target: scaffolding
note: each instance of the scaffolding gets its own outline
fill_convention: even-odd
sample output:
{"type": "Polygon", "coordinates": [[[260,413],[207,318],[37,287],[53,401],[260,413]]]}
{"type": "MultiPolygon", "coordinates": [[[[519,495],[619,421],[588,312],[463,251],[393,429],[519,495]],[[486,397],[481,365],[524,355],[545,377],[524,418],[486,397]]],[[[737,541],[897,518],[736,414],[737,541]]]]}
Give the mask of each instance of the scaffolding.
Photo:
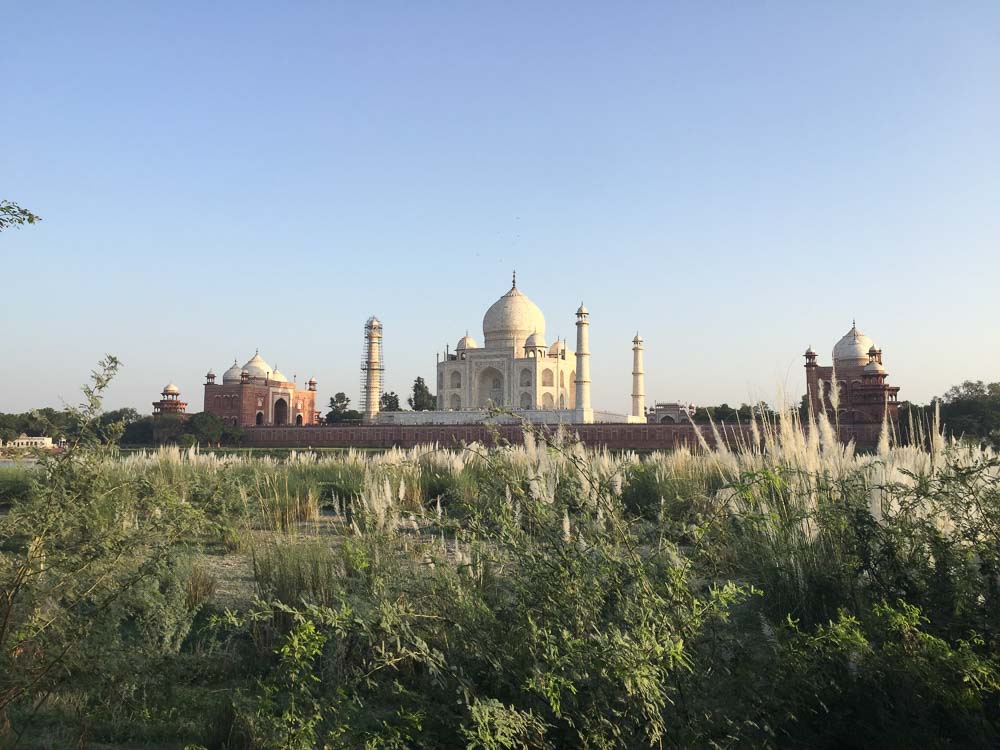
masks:
{"type": "Polygon", "coordinates": [[[364,410],[363,414],[365,423],[372,423],[380,410],[384,364],[382,346],[382,325],[376,316],[371,316],[366,322],[364,330],[364,344],[361,368],[361,404],[364,410]]]}

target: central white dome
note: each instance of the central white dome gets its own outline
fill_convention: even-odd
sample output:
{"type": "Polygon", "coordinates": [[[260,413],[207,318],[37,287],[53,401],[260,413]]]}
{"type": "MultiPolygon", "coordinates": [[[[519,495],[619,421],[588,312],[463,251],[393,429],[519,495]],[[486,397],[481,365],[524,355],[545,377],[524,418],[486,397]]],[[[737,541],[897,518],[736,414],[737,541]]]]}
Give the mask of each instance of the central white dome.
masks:
{"type": "Polygon", "coordinates": [[[856,324],[838,341],[833,350],[833,359],[836,367],[863,367],[869,363],[869,350],[874,347],[874,342],[857,328],[856,324]]]}
{"type": "Polygon", "coordinates": [[[545,330],[545,321],[541,310],[525,295],[514,286],[510,290],[492,305],[487,311],[483,320],[484,344],[486,349],[522,349],[527,338],[535,332],[544,340],[545,330]]]}

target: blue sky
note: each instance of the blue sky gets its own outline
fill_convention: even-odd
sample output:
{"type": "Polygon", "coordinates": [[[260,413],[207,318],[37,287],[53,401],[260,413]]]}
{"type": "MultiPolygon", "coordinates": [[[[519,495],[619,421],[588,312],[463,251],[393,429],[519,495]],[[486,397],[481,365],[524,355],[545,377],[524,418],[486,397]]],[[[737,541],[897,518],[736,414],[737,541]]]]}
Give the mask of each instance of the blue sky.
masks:
{"type": "Polygon", "coordinates": [[[629,402],[632,335],[645,337],[648,399],[735,403],[803,391],[802,351],[812,343],[824,362],[853,319],[884,348],[886,366],[903,397],[923,402],[963,379],[1000,380],[1000,301],[1000,3],[767,3],[231,3],[37,3],[7,7],[0,33],[0,194],[41,214],[42,224],[1,234],[0,412],[74,400],[94,361],[111,351],[126,364],[107,402],[147,410],[164,382],[176,381],[195,410],[201,408],[202,375],[260,352],[289,375],[317,376],[322,401],[341,389],[357,399],[363,322],[373,312],[384,321],[388,387],[402,393],[418,374],[432,381],[436,353],[468,331],[481,340],[481,316],[518,271],[519,285],[546,313],[548,338],[573,335],[573,312],[582,299],[591,311],[594,407],[625,411],[629,402]]]}

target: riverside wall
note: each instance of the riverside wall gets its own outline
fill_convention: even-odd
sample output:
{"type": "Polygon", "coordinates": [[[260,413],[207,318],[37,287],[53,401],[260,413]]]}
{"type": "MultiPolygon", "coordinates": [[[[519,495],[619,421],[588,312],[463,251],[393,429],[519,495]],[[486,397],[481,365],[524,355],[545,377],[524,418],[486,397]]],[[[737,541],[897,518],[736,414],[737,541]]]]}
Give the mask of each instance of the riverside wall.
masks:
{"type": "MultiPolygon", "coordinates": [[[[252,447],[322,448],[333,447],[385,448],[398,447],[405,448],[434,443],[444,447],[455,447],[473,443],[492,444],[498,440],[520,445],[524,438],[521,425],[501,425],[465,424],[461,425],[326,425],[295,427],[245,427],[245,445],[252,447]]],[[[596,423],[560,426],[564,433],[592,447],[604,447],[611,450],[667,451],[685,447],[696,450],[703,445],[697,433],[700,429],[705,444],[713,448],[716,441],[711,425],[596,423]]],[[[841,437],[844,441],[853,440],[860,449],[870,449],[878,443],[880,425],[841,425],[841,437]]],[[[731,448],[751,441],[750,430],[744,426],[719,425],[717,431],[731,448]]],[[[536,430],[553,433],[557,427],[534,426],[536,430]]]]}

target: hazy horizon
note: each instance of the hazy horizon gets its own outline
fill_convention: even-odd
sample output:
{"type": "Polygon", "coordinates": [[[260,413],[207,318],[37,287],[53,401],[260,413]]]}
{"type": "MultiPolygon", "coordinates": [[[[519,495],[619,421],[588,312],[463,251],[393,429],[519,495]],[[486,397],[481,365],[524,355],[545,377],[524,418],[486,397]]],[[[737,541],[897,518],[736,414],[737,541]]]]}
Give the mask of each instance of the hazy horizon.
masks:
{"type": "Polygon", "coordinates": [[[468,331],[482,344],[482,315],[518,275],[518,287],[544,311],[549,344],[559,335],[575,346],[574,311],[582,300],[590,310],[594,408],[627,413],[631,386],[631,339],[638,330],[646,341],[646,400],[736,404],[804,392],[803,351],[812,344],[824,365],[853,320],[883,348],[886,368],[902,399],[922,403],[964,380],[1000,380],[996,283],[1000,262],[1000,4],[883,3],[866,8],[778,3],[729,7],[700,4],[511,4],[500,6],[344,5],[61,3],[8,8],[0,35],[0,69],[5,75],[0,195],[42,216],[41,224],[0,233],[3,413],[79,402],[79,387],[106,351],[125,363],[105,404],[148,412],[168,380],[178,384],[191,411],[201,410],[203,375],[260,354],[288,376],[319,379],[319,405],[341,390],[358,403],[363,322],[374,313],[385,325],[386,388],[405,398],[416,375],[435,387],[435,355],[468,331]]]}

